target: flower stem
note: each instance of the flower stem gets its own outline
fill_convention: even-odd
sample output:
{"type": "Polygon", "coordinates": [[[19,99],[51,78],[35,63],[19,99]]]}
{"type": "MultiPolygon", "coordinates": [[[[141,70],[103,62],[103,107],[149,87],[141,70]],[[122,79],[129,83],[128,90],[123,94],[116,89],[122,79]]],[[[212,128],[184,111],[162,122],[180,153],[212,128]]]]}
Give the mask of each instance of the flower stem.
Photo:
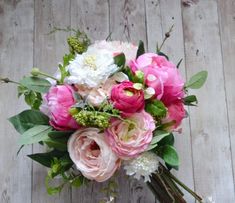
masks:
{"type": "Polygon", "coordinates": [[[1,78],[0,76],[0,81],[4,83],[13,83],[19,85],[20,85],[20,83],[9,79],[10,78],[1,78]]]}
{"type": "Polygon", "coordinates": [[[159,48],[157,46],[157,52],[161,52],[160,51],[162,48],[164,44],[168,37],[169,39],[170,35],[171,31],[172,32],[174,25],[172,25],[169,30],[169,31],[165,33],[165,36],[159,48]]]}

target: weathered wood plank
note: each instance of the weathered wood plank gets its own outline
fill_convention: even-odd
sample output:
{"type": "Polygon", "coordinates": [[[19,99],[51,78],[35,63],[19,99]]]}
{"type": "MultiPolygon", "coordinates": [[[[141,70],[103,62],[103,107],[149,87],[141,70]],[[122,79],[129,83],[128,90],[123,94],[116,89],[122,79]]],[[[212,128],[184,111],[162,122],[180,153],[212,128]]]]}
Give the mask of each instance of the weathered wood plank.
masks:
{"type": "MultiPolygon", "coordinates": [[[[90,1],[82,0],[71,0],[71,27],[76,29],[78,28],[82,31],[86,32],[92,41],[105,39],[109,34],[109,6],[108,1],[104,0],[88,0],[90,1]]],[[[76,203],[77,202],[88,203],[101,201],[106,195],[100,190],[105,187],[107,183],[101,183],[91,182],[88,186],[84,186],[80,189],[75,188],[72,189],[72,202],[76,203]]]]}
{"type": "MultiPolygon", "coordinates": [[[[235,109],[235,94],[234,89],[235,81],[234,83],[235,71],[234,67],[235,61],[234,55],[235,51],[235,3],[233,0],[223,1],[219,0],[218,3],[218,10],[220,22],[220,28],[221,40],[223,60],[224,74],[226,95],[226,99],[228,116],[229,126],[230,140],[230,144],[232,155],[233,171],[233,175],[235,178],[235,170],[234,172],[235,166],[235,113],[234,115],[235,109]]],[[[234,181],[235,183],[235,179],[234,177],[234,181]]]]}
{"type": "MultiPolygon", "coordinates": [[[[58,62],[62,61],[62,57],[64,53],[68,52],[68,48],[66,44],[66,36],[70,33],[58,32],[50,35],[46,35],[55,27],[60,27],[64,28],[70,25],[70,1],[56,0],[39,0],[35,2],[35,24],[34,37],[34,65],[44,71],[52,74],[56,71],[58,62]]],[[[33,167],[33,174],[32,197],[32,202],[39,203],[50,203],[71,202],[71,193],[70,188],[64,188],[60,195],[51,196],[47,195],[45,187],[45,177],[47,174],[47,169],[40,165],[34,162],[33,167]]],[[[38,145],[34,145],[33,149],[34,153],[46,150],[43,149],[38,145]]]]}
{"type": "MultiPolygon", "coordinates": [[[[163,34],[167,32],[172,25],[174,25],[174,27],[170,37],[166,42],[163,48],[162,52],[169,54],[170,59],[176,64],[180,61],[181,57],[183,60],[180,66],[179,70],[185,79],[186,79],[185,65],[185,61],[183,31],[182,23],[181,6],[181,0],[177,0],[173,1],[169,0],[165,0],[160,2],[163,34]]],[[[188,118],[183,121],[182,128],[182,134],[175,134],[175,139],[176,143],[175,144],[179,154],[181,163],[179,169],[180,170],[174,173],[188,186],[194,190],[194,181],[192,153],[191,145],[190,124],[188,118]]],[[[189,202],[194,202],[194,198],[185,191],[185,199],[189,202]]]]}
{"type": "MultiPolygon", "coordinates": [[[[1,85],[0,92],[0,158],[0,175],[1,179],[0,190],[0,203],[7,203],[20,202],[31,203],[31,168],[32,164],[31,160],[26,157],[26,154],[30,154],[32,151],[32,147],[25,147],[21,152],[19,156],[16,155],[19,147],[17,140],[19,136],[7,120],[7,118],[16,114],[25,108],[25,106],[22,101],[18,101],[17,96],[16,86],[11,84],[5,85],[0,84],[1,85]]],[[[0,0],[0,76],[7,76],[12,79],[17,81],[21,77],[30,70],[33,64],[33,56],[32,52],[33,46],[33,25],[34,11],[33,7],[34,5],[33,0],[7,1],[0,0]]]]}
{"type": "Polygon", "coordinates": [[[197,93],[200,103],[198,108],[190,109],[190,117],[192,136],[193,161],[195,180],[195,188],[197,192],[205,196],[212,196],[215,202],[226,202],[230,203],[235,202],[234,191],[233,177],[232,173],[231,158],[227,117],[225,96],[222,58],[221,53],[217,7],[217,2],[213,0],[206,1],[199,1],[196,5],[189,7],[183,7],[183,18],[185,46],[187,73],[189,77],[201,69],[207,69],[209,73],[209,78],[205,86],[199,91],[197,93]]]}
{"type": "MultiPolygon", "coordinates": [[[[115,40],[130,41],[137,44],[139,40],[143,40],[146,46],[147,44],[146,22],[145,9],[145,2],[140,0],[136,1],[132,0],[126,1],[128,0],[122,0],[118,1],[114,0],[110,0],[110,31],[112,34],[112,39],[115,40]]],[[[119,193],[118,202],[149,202],[147,203],[155,202],[155,199],[153,195],[150,190],[146,187],[145,183],[126,177],[124,171],[122,171],[122,176],[119,177],[119,193]]]]}

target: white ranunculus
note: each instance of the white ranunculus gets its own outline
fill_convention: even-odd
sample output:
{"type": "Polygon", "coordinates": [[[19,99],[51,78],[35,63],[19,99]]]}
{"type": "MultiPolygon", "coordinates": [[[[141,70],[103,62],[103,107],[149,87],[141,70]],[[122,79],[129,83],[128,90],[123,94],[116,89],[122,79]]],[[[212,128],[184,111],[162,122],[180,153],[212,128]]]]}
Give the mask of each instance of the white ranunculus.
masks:
{"type": "Polygon", "coordinates": [[[114,64],[114,60],[113,53],[105,49],[100,49],[93,47],[89,47],[87,51],[81,55],[77,55],[75,59],[71,61],[69,67],[68,65],[68,70],[70,74],[70,75],[66,80],[67,83],[72,84],[84,85],[88,87],[96,87],[106,80],[109,76],[118,70],[118,68],[116,64],[114,64]]]}

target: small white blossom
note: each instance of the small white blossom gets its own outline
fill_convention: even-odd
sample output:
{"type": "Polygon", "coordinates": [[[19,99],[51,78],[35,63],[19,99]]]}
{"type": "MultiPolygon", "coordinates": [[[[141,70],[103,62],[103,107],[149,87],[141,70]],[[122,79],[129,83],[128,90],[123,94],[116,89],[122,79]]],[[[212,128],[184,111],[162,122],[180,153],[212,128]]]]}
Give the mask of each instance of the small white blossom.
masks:
{"type": "Polygon", "coordinates": [[[135,176],[133,177],[139,180],[142,176],[143,177],[145,182],[150,181],[150,177],[152,173],[153,173],[158,169],[159,163],[158,158],[156,154],[152,152],[145,152],[138,157],[134,159],[126,161],[124,164],[124,169],[126,170],[126,174],[130,176],[135,176]]]}
{"type": "Polygon", "coordinates": [[[70,66],[69,64],[68,69],[70,76],[66,79],[67,83],[72,84],[84,85],[90,87],[96,87],[106,80],[113,73],[118,70],[118,68],[116,64],[114,64],[114,60],[113,53],[105,49],[98,49],[94,47],[89,47],[87,51],[88,52],[86,52],[82,54],[78,54],[74,60],[70,62],[70,66]]]}

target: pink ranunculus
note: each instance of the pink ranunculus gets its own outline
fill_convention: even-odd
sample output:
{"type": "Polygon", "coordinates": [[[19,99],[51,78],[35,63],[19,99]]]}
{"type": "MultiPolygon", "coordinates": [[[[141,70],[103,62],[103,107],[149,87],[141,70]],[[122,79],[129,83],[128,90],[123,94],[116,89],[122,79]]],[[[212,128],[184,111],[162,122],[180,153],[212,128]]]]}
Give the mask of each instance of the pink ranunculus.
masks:
{"type": "Polygon", "coordinates": [[[144,72],[146,85],[155,89],[155,94],[157,99],[162,100],[165,104],[169,104],[174,101],[180,99],[184,96],[183,85],[184,87],[184,82],[178,70],[174,64],[166,59],[164,56],[160,56],[156,54],[152,53],[145,53],[137,58],[136,60],[132,60],[130,63],[130,67],[133,72],[140,70],[144,72]]]}
{"type": "Polygon", "coordinates": [[[79,171],[87,178],[91,180],[94,180],[98,182],[102,182],[108,179],[113,175],[116,170],[120,165],[120,160],[112,150],[106,142],[104,137],[104,133],[100,132],[100,129],[94,128],[84,128],[75,132],[70,138],[68,142],[68,150],[70,157],[76,166],[79,171]]]}
{"type": "Polygon", "coordinates": [[[138,90],[133,87],[134,84],[132,82],[128,81],[125,81],[117,85],[113,86],[111,93],[111,100],[113,103],[115,108],[121,111],[124,116],[127,116],[140,111],[144,108],[144,94],[143,90],[138,90]]]}
{"type": "Polygon", "coordinates": [[[112,149],[120,158],[125,159],[133,158],[137,156],[141,153],[145,151],[148,147],[152,139],[153,134],[151,133],[153,132],[155,128],[155,124],[153,119],[152,116],[143,110],[142,112],[133,114],[129,117],[128,118],[129,122],[123,121],[118,119],[114,119],[111,124],[109,128],[105,131],[105,136],[108,142],[112,149]]]}
{"type": "Polygon", "coordinates": [[[164,123],[168,123],[173,121],[175,122],[174,125],[170,126],[168,130],[173,130],[177,129],[180,125],[182,121],[185,117],[186,116],[186,112],[184,108],[183,102],[180,100],[179,100],[167,106],[168,112],[166,118],[161,121],[164,123]]]}
{"type": "Polygon", "coordinates": [[[49,91],[48,93],[43,96],[43,103],[40,108],[40,110],[50,118],[50,123],[55,129],[59,130],[63,130],[78,129],[79,127],[75,120],[72,117],[69,113],[69,110],[71,106],[75,104],[75,100],[73,96],[74,91],[71,86],[67,85],[60,85],[56,86],[52,86],[49,91]]]}

